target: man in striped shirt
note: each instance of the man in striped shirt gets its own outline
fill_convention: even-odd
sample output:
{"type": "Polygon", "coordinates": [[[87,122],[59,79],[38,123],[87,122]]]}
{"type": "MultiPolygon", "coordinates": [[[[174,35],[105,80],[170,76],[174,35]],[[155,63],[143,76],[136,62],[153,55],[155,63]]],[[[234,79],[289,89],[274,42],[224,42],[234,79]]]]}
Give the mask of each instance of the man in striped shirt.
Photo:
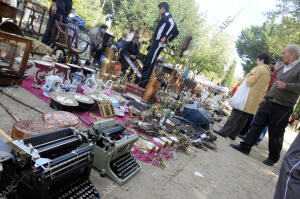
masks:
{"type": "Polygon", "coordinates": [[[158,5],[159,11],[160,16],[161,14],[161,18],[158,23],[155,31],[153,37],[153,41],[149,49],[148,54],[145,61],[142,73],[142,78],[139,85],[142,87],[146,86],[153,71],[154,66],[158,57],[160,53],[166,45],[174,39],[179,33],[177,26],[170,13],[169,12],[169,7],[168,3],[164,2],[163,2],[158,5]]]}

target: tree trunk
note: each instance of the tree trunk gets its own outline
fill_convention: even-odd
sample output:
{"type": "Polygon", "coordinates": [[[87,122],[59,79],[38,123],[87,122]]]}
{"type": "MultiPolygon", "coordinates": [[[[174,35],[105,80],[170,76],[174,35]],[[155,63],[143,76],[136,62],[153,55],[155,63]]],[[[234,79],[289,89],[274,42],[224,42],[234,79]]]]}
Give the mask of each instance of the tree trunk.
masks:
{"type": "Polygon", "coordinates": [[[204,67],[202,65],[199,70],[197,75],[199,75],[204,69],[204,67]]]}
{"type": "Polygon", "coordinates": [[[97,14],[96,23],[95,25],[97,25],[103,11],[105,4],[107,0],[104,0],[103,5],[102,3],[101,9],[98,15],[97,14]]]}

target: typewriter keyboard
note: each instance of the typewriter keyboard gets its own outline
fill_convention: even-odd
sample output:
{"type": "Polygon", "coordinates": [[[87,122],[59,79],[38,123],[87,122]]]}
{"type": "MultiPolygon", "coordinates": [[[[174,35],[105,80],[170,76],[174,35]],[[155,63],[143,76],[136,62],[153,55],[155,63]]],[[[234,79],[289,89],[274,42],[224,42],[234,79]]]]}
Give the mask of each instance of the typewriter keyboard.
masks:
{"type": "Polygon", "coordinates": [[[111,168],[116,175],[121,179],[125,179],[126,178],[136,171],[140,166],[136,161],[135,157],[133,157],[130,153],[126,153],[110,163],[111,168]]]}
{"type": "Polygon", "coordinates": [[[48,198],[53,199],[99,199],[101,198],[99,193],[98,192],[95,188],[93,184],[91,183],[89,179],[85,178],[77,179],[73,182],[58,190],[53,190],[53,192],[51,196],[48,198]]]}
{"type": "Polygon", "coordinates": [[[118,133],[123,131],[126,129],[124,127],[120,125],[115,125],[117,126],[111,126],[113,127],[106,128],[102,130],[104,133],[104,134],[109,135],[113,133],[118,133]]]}
{"type": "Polygon", "coordinates": [[[129,107],[130,105],[133,106],[135,108],[140,111],[144,111],[150,109],[151,107],[151,106],[145,103],[141,103],[134,100],[133,100],[129,102],[128,105],[129,107]]]}

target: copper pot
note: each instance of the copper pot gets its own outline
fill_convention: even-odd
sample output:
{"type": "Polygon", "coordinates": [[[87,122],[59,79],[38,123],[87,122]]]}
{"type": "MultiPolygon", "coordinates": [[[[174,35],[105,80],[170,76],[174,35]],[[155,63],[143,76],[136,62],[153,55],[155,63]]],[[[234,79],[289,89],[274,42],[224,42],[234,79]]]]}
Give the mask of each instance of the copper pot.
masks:
{"type": "Polygon", "coordinates": [[[146,102],[151,104],[155,102],[156,95],[160,87],[161,83],[157,81],[157,79],[156,75],[154,75],[147,84],[145,93],[142,99],[146,102]]]}

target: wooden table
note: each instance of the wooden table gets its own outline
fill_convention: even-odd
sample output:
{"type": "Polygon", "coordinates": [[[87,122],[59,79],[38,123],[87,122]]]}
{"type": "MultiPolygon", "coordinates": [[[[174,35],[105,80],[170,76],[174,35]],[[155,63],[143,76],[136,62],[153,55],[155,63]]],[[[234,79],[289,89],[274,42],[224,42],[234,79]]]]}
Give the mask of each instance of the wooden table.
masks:
{"type": "Polygon", "coordinates": [[[0,1],[0,23],[2,23],[2,17],[14,19],[16,18],[16,16],[18,9],[9,5],[10,4],[5,3],[0,1]]]}

